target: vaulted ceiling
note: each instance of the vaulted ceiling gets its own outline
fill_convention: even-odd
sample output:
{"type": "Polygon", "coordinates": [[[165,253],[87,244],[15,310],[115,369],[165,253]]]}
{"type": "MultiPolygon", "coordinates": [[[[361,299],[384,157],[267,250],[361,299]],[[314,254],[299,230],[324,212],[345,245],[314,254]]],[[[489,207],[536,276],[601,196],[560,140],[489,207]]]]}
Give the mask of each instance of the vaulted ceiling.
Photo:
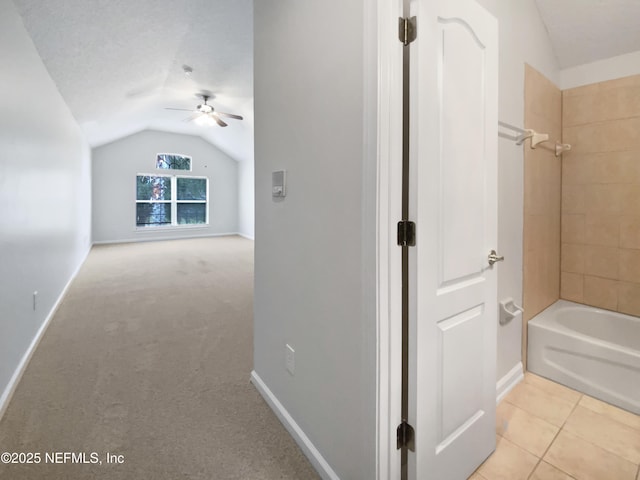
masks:
{"type": "MultiPolygon", "coordinates": [[[[92,146],[96,146],[144,129],[154,129],[199,135],[217,146],[237,160],[252,160],[253,153],[252,0],[15,0],[16,5],[39,53],[51,76],[92,146]],[[229,127],[205,126],[183,121],[190,113],[164,109],[168,107],[192,109],[203,100],[196,95],[208,91],[212,97],[209,102],[219,111],[240,114],[245,120],[228,120],[229,127]],[[189,78],[184,74],[184,64],[194,69],[189,78]]],[[[37,106],[38,92],[33,92],[33,105],[37,106]]]]}
{"type": "Polygon", "coordinates": [[[560,67],[566,68],[633,52],[640,51],[640,0],[536,0],[542,18],[551,39],[560,67]]]}
{"type": "MultiPolygon", "coordinates": [[[[145,129],[154,129],[199,135],[240,161],[253,160],[253,75],[252,71],[253,15],[252,0],[14,0],[47,69],[93,147],[145,129]],[[244,115],[243,121],[229,120],[229,127],[203,126],[184,121],[190,113],[164,109],[168,107],[192,109],[202,101],[197,95],[205,92],[212,94],[210,103],[219,111],[244,115]],[[188,78],[182,69],[186,64],[194,70],[188,78]]],[[[640,50],[640,0],[536,0],[540,13],[549,33],[559,64],[563,68],[640,50]]],[[[34,107],[37,107],[38,92],[33,92],[34,107]]]]}

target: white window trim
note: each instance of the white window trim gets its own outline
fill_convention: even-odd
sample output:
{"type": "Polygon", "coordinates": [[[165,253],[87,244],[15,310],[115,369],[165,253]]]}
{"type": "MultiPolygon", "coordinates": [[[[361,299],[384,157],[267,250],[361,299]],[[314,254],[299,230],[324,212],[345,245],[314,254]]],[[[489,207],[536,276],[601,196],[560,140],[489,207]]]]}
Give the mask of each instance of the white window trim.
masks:
{"type": "Polygon", "coordinates": [[[135,204],[160,203],[167,203],[171,204],[171,225],[158,225],[138,226],[136,218],[138,211],[134,216],[134,229],[138,232],[146,232],[162,230],[204,229],[209,227],[209,178],[205,176],[179,175],[148,173],[137,173],[135,178],[134,187],[134,194],[135,204]],[[171,200],[137,200],[137,179],[139,176],[160,177],[166,177],[171,179],[171,200]],[[199,179],[204,179],[206,183],[206,200],[178,200],[177,182],[178,178],[199,179]],[[205,204],[205,222],[197,224],[177,224],[177,207],[179,203],[182,204],[205,204]]]}

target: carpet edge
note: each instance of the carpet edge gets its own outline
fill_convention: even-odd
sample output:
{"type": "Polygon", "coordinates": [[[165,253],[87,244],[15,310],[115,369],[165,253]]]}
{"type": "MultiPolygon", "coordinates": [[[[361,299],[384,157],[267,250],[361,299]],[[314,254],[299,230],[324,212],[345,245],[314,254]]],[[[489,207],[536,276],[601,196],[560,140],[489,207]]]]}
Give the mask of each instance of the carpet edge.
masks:
{"type": "Polygon", "coordinates": [[[267,386],[260,377],[255,370],[252,370],[250,379],[252,383],[300,448],[315,469],[324,480],[340,480],[339,476],[335,473],[329,464],[293,418],[267,386]]]}
{"type": "Polygon", "coordinates": [[[0,421],[1,421],[29,363],[50,323],[58,309],[71,285],[77,276],[89,255],[91,246],[87,251],[75,270],[72,274],[43,322],[36,333],[29,346],[22,357],[4,390],[0,396],[0,421]]]}

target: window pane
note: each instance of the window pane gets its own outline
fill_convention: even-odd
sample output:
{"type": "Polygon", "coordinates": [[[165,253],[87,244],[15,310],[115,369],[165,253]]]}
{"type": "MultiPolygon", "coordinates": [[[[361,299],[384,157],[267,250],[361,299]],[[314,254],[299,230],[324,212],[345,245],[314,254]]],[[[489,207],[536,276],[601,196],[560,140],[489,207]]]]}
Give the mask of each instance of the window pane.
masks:
{"type": "Polygon", "coordinates": [[[171,200],[171,177],[157,176],[137,176],[137,187],[136,200],[171,200]]]}
{"type": "Polygon", "coordinates": [[[206,200],[206,179],[202,178],[177,178],[177,200],[206,200]]]}
{"type": "Polygon", "coordinates": [[[158,154],[156,162],[156,168],[161,169],[165,169],[184,170],[191,171],[191,157],[181,155],[169,154],[158,154]]]}
{"type": "Polygon", "coordinates": [[[193,204],[185,204],[177,203],[177,212],[178,224],[202,224],[206,223],[206,204],[201,203],[193,204]]]}
{"type": "Polygon", "coordinates": [[[171,224],[171,203],[136,203],[136,225],[140,227],[148,226],[169,225],[171,224]]]}

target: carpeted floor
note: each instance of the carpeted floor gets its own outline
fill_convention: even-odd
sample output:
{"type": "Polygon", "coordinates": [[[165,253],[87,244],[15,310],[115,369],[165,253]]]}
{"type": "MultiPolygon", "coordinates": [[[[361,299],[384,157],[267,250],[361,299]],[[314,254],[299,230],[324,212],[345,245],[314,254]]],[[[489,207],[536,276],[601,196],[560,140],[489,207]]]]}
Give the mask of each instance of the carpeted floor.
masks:
{"type": "Polygon", "coordinates": [[[237,237],[211,238],[95,247],[68,292],[35,353],[0,424],[0,452],[36,452],[41,454],[41,464],[19,465],[0,464],[0,479],[140,479],[208,479],[223,480],[318,479],[317,474],[249,381],[252,359],[253,242],[237,237]],[[94,451],[103,464],[47,463],[50,452],[85,453],[89,462],[94,451]],[[106,453],[123,456],[124,463],[106,463],[106,453]]]}

